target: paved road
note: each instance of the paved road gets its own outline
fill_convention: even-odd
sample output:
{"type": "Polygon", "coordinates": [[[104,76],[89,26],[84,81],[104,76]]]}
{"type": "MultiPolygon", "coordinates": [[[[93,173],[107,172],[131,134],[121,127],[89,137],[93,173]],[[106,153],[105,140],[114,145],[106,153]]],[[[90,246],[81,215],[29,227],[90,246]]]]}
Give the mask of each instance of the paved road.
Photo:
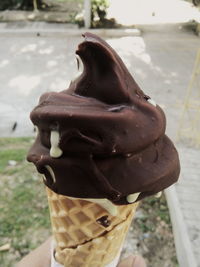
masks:
{"type": "MultiPolygon", "coordinates": [[[[6,36],[0,33],[0,106],[0,136],[20,136],[33,134],[31,125],[28,118],[30,111],[36,104],[41,93],[48,91],[58,91],[67,88],[69,83],[77,74],[76,62],[74,52],[81,38],[54,34],[47,37],[39,36],[33,34],[21,35],[16,33],[12,35],[6,36]],[[12,132],[12,126],[17,122],[16,130],[12,132]]],[[[196,53],[199,46],[199,39],[193,33],[179,30],[174,27],[170,28],[163,26],[152,32],[145,32],[139,37],[127,37],[107,39],[110,44],[116,49],[121,56],[139,84],[145,92],[154,98],[156,102],[163,106],[168,118],[168,130],[173,136],[177,128],[177,121],[180,113],[177,107],[177,103],[183,100],[185,92],[191,73],[196,53]]]]}
{"type": "Polygon", "coordinates": [[[179,199],[181,209],[183,214],[183,218],[186,223],[187,228],[189,236],[191,241],[192,247],[196,261],[198,267],[200,266],[200,214],[199,210],[200,204],[200,184],[199,180],[200,174],[200,168],[198,167],[200,159],[200,153],[199,149],[194,149],[186,147],[180,147],[179,151],[180,153],[180,157],[182,164],[182,180],[178,183],[176,188],[179,199]]]}
{"type": "Polygon", "coordinates": [[[76,74],[76,64],[74,54],[73,54],[79,40],[79,38],[75,38],[54,36],[46,38],[33,36],[29,37],[19,35],[14,37],[0,37],[0,78],[1,82],[0,87],[0,136],[23,136],[32,135],[33,128],[29,121],[29,114],[31,110],[36,104],[41,93],[48,91],[58,91],[67,88],[70,81],[76,74]],[[17,122],[16,130],[12,133],[12,128],[15,122],[17,122]]]}

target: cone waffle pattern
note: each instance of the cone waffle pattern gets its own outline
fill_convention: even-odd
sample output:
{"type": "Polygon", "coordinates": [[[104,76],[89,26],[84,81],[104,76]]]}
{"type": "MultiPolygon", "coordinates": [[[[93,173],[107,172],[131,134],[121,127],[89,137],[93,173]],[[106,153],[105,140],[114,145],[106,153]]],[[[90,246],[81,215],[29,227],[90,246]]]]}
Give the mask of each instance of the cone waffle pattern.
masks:
{"type": "Polygon", "coordinates": [[[117,216],[112,216],[104,209],[96,203],[78,199],[70,199],[65,196],[57,194],[47,188],[47,192],[50,210],[51,220],[54,238],[56,242],[56,246],[55,248],[56,252],[55,256],[57,261],[67,267],[84,267],[101,266],[101,267],[110,262],[116,257],[121,246],[132,219],[135,209],[136,211],[137,203],[123,206],[118,206],[118,212],[117,216]],[[108,216],[108,220],[110,221],[110,224],[107,228],[96,221],[104,216],[108,216]]]}

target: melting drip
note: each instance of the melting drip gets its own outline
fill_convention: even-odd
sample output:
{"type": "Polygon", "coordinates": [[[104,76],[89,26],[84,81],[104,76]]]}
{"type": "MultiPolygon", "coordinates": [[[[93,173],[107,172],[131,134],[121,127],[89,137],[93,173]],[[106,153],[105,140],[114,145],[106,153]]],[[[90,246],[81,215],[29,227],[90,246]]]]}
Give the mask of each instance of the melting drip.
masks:
{"type": "Polygon", "coordinates": [[[84,68],[82,61],[79,56],[79,55],[76,54],[77,66],[78,72],[81,74],[83,72],[84,68]]]}
{"type": "Polygon", "coordinates": [[[162,194],[161,190],[160,192],[159,192],[156,194],[155,195],[156,198],[160,198],[162,194]]]}
{"type": "Polygon", "coordinates": [[[52,168],[48,165],[45,165],[46,168],[51,176],[52,179],[55,184],[56,182],[56,180],[55,175],[52,168]]]}
{"type": "Polygon", "coordinates": [[[140,193],[139,191],[138,193],[130,194],[126,197],[128,198],[126,198],[128,203],[132,203],[136,201],[140,193]]]}
{"type": "Polygon", "coordinates": [[[60,135],[59,137],[59,132],[54,130],[55,131],[51,131],[50,142],[51,143],[50,156],[54,158],[59,158],[62,154],[63,153],[61,149],[60,149],[58,145],[59,145],[60,135]]]}
{"type": "Polygon", "coordinates": [[[155,101],[153,99],[149,98],[148,100],[147,98],[147,102],[151,104],[156,107],[157,105],[155,101]]]}
{"type": "Polygon", "coordinates": [[[97,199],[89,198],[81,198],[67,197],[70,199],[79,199],[95,203],[99,205],[106,210],[107,210],[107,211],[110,215],[115,216],[119,213],[118,212],[117,206],[112,203],[112,202],[105,198],[100,199],[96,198],[97,199]]]}

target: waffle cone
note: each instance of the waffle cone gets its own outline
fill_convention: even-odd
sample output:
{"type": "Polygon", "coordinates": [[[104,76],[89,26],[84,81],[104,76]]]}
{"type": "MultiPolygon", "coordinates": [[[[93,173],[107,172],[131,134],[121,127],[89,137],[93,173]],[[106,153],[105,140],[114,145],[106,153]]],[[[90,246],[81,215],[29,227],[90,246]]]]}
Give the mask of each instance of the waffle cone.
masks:
{"type": "Polygon", "coordinates": [[[135,211],[138,203],[129,204],[131,205],[118,206],[118,212],[116,216],[110,215],[107,210],[106,210],[99,205],[95,203],[79,199],[72,199],[62,195],[57,194],[48,188],[47,189],[47,193],[50,211],[53,235],[55,240],[55,258],[62,265],[70,267],[93,267],[91,266],[101,267],[111,262],[117,255],[121,247],[135,211]],[[110,223],[107,227],[99,223],[98,220],[107,215],[110,223]]]}

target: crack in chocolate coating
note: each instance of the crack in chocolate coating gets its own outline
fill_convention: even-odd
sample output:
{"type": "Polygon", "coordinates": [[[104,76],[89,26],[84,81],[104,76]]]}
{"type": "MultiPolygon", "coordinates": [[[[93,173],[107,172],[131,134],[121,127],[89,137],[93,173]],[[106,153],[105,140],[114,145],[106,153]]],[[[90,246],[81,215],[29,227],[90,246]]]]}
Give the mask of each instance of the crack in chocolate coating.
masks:
{"type": "Polygon", "coordinates": [[[151,98],[143,93],[115,51],[102,39],[91,33],[84,33],[85,40],[79,45],[76,52],[82,60],[84,67],[83,73],[74,81],[70,85],[68,89],[58,93],[54,92],[42,94],[38,105],[31,113],[31,121],[39,128],[39,133],[35,142],[30,150],[27,158],[36,165],[38,171],[46,176],[46,185],[57,193],[78,198],[106,198],[119,205],[128,204],[126,197],[130,194],[141,192],[136,200],[138,200],[161,191],[177,181],[180,170],[178,155],[174,145],[165,134],[166,122],[165,116],[161,108],[157,105],[155,106],[147,101],[151,98]],[[60,137],[59,146],[63,154],[58,158],[52,158],[49,153],[51,146],[50,139],[51,131],[58,131],[60,137]],[[53,182],[45,165],[50,166],[54,173],[57,183],[53,182]]]}

